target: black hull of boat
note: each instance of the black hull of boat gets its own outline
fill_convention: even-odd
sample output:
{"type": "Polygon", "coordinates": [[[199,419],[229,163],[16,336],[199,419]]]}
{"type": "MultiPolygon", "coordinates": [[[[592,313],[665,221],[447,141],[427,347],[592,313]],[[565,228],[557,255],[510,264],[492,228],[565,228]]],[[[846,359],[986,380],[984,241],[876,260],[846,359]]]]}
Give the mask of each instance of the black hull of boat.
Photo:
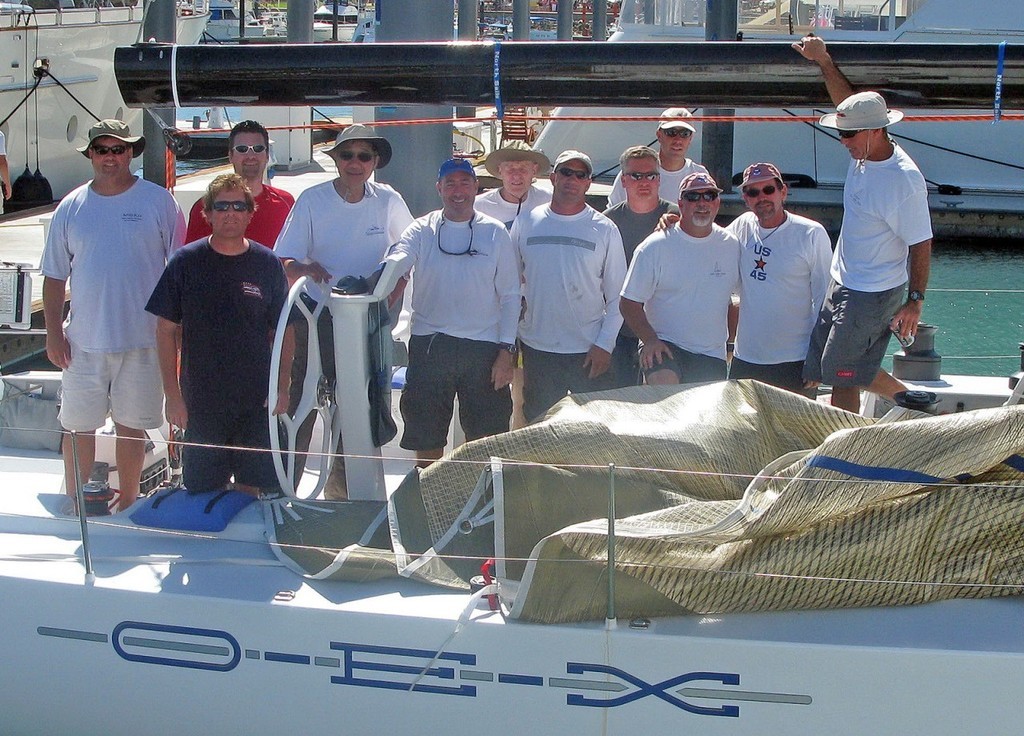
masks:
{"type": "MultiPolygon", "coordinates": [[[[290,105],[358,105],[435,104],[475,106],[496,105],[673,106],[684,100],[692,107],[767,107],[829,105],[818,67],[800,58],[786,42],[643,43],[637,44],[525,42],[506,43],[417,43],[328,45],[180,46],[146,44],[116,49],[115,71],[122,95],[129,106],[290,105]]],[[[899,107],[961,109],[992,108],[996,99],[997,75],[1002,54],[1001,103],[1005,110],[1024,109],[1024,44],[973,44],[829,43],[831,53],[855,87],[878,90],[899,107]]]]}

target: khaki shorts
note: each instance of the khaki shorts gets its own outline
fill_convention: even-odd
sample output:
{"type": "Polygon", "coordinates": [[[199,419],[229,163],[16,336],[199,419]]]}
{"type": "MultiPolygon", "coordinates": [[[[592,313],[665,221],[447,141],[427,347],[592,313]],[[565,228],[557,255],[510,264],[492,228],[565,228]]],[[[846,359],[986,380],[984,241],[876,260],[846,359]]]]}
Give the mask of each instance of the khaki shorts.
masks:
{"type": "Polygon", "coordinates": [[[69,367],[62,374],[62,397],[59,418],[64,429],[76,431],[93,431],[104,425],[108,413],[117,424],[135,429],[155,429],[163,424],[163,390],[156,348],[139,349],[115,353],[99,353],[83,351],[71,345],[72,357],[69,367]]]}

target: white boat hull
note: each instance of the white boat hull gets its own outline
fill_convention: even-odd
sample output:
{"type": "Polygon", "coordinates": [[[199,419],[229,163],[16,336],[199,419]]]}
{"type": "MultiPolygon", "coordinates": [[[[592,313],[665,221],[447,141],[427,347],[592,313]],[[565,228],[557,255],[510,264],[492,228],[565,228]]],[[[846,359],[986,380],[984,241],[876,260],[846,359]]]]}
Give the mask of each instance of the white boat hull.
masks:
{"type": "Polygon", "coordinates": [[[0,644],[8,677],[0,695],[3,731],[22,735],[63,733],[178,734],[182,732],[272,734],[298,728],[303,733],[417,733],[476,734],[494,726],[510,732],[596,734],[677,733],[724,734],[968,734],[1017,734],[1017,695],[1024,678],[1024,641],[1019,624],[1024,608],[1021,598],[952,601],[913,607],[655,619],[645,628],[591,624],[544,626],[513,622],[481,609],[455,634],[470,597],[410,582],[338,583],[304,581],[279,564],[264,542],[260,512],[254,504],[222,533],[202,539],[135,529],[125,519],[90,524],[96,582],[86,583],[75,519],[22,518],[1,534],[0,589],[6,604],[0,644]]]}
{"type": "MultiPolygon", "coordinates": [[[[135,43],[140,38],[142,13],[141,8],[101,8],[35,12],[27,29],[23,23],[14,28],[11,14],[0,14],[0,55],[9,62],[0,73],[0,119],[7,116],[27,94],[34,82],[33,65],[36,59],[47,59],[52,77],[43,78],[36,92],[4,125],[12,181],[27,167],[34,172],[37,167],[49,181],[56,200],[92,176],[91,164],[74,148],[82,145],[94,120],[92,116],[123,119],[135,130],[141,127],[143,111],[126,107],[117,87],[113,72],[113,52],[116,47],[135,43]],[[61,81],[68,91],[61,88],[54,79],[61,81]]],[[[205,26],[208,15],[179,16],[176,36],[180,43],[196,43],[205,26]]]]}

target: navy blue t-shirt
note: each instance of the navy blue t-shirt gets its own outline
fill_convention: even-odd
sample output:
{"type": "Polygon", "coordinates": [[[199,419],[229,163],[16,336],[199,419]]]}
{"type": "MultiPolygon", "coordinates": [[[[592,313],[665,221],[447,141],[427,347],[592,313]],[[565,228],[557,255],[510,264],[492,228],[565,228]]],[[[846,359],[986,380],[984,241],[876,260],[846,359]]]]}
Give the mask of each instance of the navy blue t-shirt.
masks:
{"type": "Polygon", "coordinates": [[[180,249],[171,257],[145,309],[182,327],[181,364],[181,382],[183,397],[188,411],[208,413],[259,407],[267,402],[272,344],[268,332],[275,329],[287,296],[288,285],[280,260],[267,248],[250,240],[250,248],[241,255],[227,256],[212,250],[206,237],[180,249]]]}

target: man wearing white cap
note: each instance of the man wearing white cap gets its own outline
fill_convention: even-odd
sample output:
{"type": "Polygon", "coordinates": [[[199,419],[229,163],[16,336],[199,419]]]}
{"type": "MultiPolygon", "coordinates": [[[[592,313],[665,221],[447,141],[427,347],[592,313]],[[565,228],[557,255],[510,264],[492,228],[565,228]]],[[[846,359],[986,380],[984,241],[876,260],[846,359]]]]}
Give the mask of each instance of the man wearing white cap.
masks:
{"type": "Polygon", "coordinates": [[[521,141],[513,141],[508,145],[491,152],[484,161],[484,166],[488,173],[501,180],[502,186],[476,196],[475,211],[496,218],[510,229],[514,220],[520,213],[550,202],[551,194],[534,183],[538,176],[547,175],[552,167],[545,153],[534,150],[521,141]]]}
{"type": "Polygon", "coordinates": [[[416,285],[412,295],[408,372],[400,406],[405,428],[400,446],[415,451],[421,468],[442,456],[456,395],[459,401],[460,420],[468,441],[507,431],[512,410],[510,391],[521,297],[519,271],[510,236],[502,223],[473,209],[478,179],[471,164],[464,159],[448,159],[439,168],[437,188],[444,207],[417,219],[404,233],[387,258],[399,262],[405,272],[413,269],[416,285]]]}
{"type": "Polygon", "coordinates": [[[832,256],[830,239],[822,224],[784,210],[788,189],[777,167],[767,162],[750,164],[744,171],[741,192],[749,211],[736,218],[726,229],[741,242],[739,318],[734,353],[729,372],[730,379],[750,378],[798,393],[806,393],[802,376],[809,340],[829,282],[829,266],[832,256]]]}
{"type": "Polygon", "coordinates": [[[156,317],[145,311],[145,304],[163,272],[167,257],[182,244],[186,229],[183,215],[170,192],[131,173],[131,160],[144,151],[145,138],[131,135],[128,125],[117,119],[99,121],[89,132],[89,142],[78,150],[90,160],[95,178],[67,194],[55,210],[41,260],[47,356],[63,373],[60,418],[63,428],[77,431],[75,445],[80,477],[74,477],[74,454],[69,436],[65,436],[63,449],[67,493],[74,497],[77,483],[89,480],[95,457],[95,430],[104,425],[108,412],[114,421],[117,437],[115,451],[120,487],[119,510],[127,509],[138,496],[145,449],[145,430],[159,427],[163,422],[163,394],[156,345],[156,317]],[[63,315],[67,282],[71,285],[71,309],[66,322],[63,315]]]}
{"type": "Polygon", "coordinates": [[[615,223],[587,205],[585,197],[592,181],[593,163],[587,154],[569,149],[558,156],[551,177],[553,189],[552,201],[516,218],[511,233],[519,258],[524,282],[525,312],[520,328],[524,369],[524,414],[529,421],[537,419],[566,394],[604,390],[613,387],[609,366],[622,320],[617,304],[626,268],[621,236],[615,223]]]}
{"type": "MultiPolygon", "coordinates": [[[[305,190],[297,199],[278,237],[274,250],[283,263],[290,283],[306,275],[325,287],[325,293],[345,276],[367,277],[375,270],[390,248],[414,220],[402,196],[390,186],[371,181],[374,171],[388,165],[392,154],[390,143],[368,126],[354,123],[337,136],[335,145],[327,151],[337,166],[337,178],[305,190]]],[[[306,367],[308,336],[305,321],[295,323],[295,351],[290,412],[294,412],[300,401],[306,367]]],[[[333,331],[328,310],[323,310],[318,327],[321,357],[325,376],[332,384],[335,378],[333,331]]],[[[325,494],[331,500],[347,498],[343,462],[335,462],[325,494]]],[[[301,428],[295,444],[300,454],[307,451],[314,421],[311,415],[301,428]]],[[[296,455],[296,478],[301,478],[306,456],[296,455]]]]}
{"type": "Polygon", "coordinates": [[[925,180],[915,163],[887,134],[887,126],[901,121],[903,113],[890,110],[878,92],[853,93],[853,88],[834,63],[821,39],[810,35],[793,47],[822,70],[828,92],[837,106],[836,113],[822,116],[818,124],[835,130],[852,158],[844,188],[844,218],[831,266],[832,283],[814,331],[803,374],[808,386],[832,384],[832,405],[855,412],[859,410],[861,388],[889,398],[906,387],[880,368],[892,331],[907,339],[916,334],[929,274],[932,235],[925,180]]]}
{"type": "Polygon", "coordinates": [[[732,294],[737,290],[740,246],[737,239],[714,222],[720,208],[720,189],[710,174],[696,173],[684,178],[678,195],[679,219],[673,227],[653,233],[636,250],[621,292],[620,308],[626,322],[641,341],[640,365],[648,385],[663,385],[723,380],[727,377],[726,344],[728,337],[728,315],[732,294]]]}
{"type": "MultiPolygon", "coordinates": [[[[661,113],[661,120],[656,132],[656,138],[659,145],[659,197],[673,203],[678,197],[680,185],[683,179],[694,173],[708,173],[705,167],[689,158],[687,155],[697,129],[689,120],[693,115],[685,108],[670,108],[661,113]]],[[[622,183],[622,175],[621,170],[614,180],[612,190],[608,198],[608,205],[612,206],[626,200],[626,192],[622,183]]]]}

